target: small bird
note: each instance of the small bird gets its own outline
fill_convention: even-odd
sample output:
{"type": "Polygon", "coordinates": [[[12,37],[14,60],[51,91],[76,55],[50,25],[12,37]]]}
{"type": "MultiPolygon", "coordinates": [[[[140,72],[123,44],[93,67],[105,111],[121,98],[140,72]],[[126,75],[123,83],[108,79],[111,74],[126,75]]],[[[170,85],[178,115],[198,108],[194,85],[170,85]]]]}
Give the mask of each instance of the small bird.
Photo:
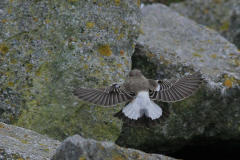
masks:
{"type": "Polygon", "coordinates": [[[122,103],[131,102],[113,116],[123,120],[123,123],[126,123],[132,126],[146,126],[147,128],[158,125],[162,122],[168,117],[170,113],[160,108],[154,101],[154,100],[166,102],[174,102],[182,100],[188,97],[194,93],[198,89],[201,84],[203,79],[200,71],[182,78],[172,79],[169,80],[165,79],[160,79],[156,80],[148,79],[144,77],[140,70],[136,69],[130,71],[128,79],[125,83],[121,84],[115,84],[111,86],[104,88],[91,89],[79,88],[74,90],[74,95],[83,100],[89,102],[99,105],[106,106],[111,106],[122,103]]]}

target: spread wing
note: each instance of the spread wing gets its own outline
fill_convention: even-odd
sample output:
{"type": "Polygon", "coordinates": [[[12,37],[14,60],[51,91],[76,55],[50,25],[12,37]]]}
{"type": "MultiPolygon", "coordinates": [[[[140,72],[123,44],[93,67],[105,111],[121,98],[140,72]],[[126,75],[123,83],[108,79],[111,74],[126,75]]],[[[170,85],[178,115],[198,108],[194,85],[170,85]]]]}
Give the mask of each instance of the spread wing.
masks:
{"type": "Polygon", "coordinates": [[[122,90],[120,85],[116,85],[117,84],[104,88],[91,89],[79,88],[74,90],[74,95],[81,99],[85,101],[99,105],[106,106],[110,106],[115,105],[120,103],[124,103],[129,101],[136,97],[135,96],[135,95],[131,93],[126,93],[122,90]]]}
{"type": "Polygon", "coordinates": [[[199,71],[191,75],[176,79],[172,79],[168,80],[166,79],[162,80],[158,80],[158,87],[154,90],[150,90],[149,95],[152,100],[154,100],[166,102],[173,102],[181,100],[186,98],[193,94],[199,87],[201,85],[203,78],[202,79],[202,75],[199,71]]]}

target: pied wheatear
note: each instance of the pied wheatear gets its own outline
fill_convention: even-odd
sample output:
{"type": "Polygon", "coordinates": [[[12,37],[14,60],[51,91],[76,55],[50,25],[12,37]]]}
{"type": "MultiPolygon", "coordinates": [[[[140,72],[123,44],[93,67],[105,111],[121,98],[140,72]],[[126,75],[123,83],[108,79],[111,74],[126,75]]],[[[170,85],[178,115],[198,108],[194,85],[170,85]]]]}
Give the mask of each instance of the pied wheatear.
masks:
{"type": "Polygon", "coordinates": [[[174,102],[182,100],[188,97],[194,93],[198,89],[201,84],[203,79],[200,71],[188,76],[180,78],[167,80],[168,79],[162,79],[156,80],[148,79],[144,77],[140,70],[136,69],[130,71],[128,80],[122,84],[115,84],[111,86],[105,88],[89,89],[81,88],[75,89],[74,94],[79,98],[85,101],[99,105],[106,106],[112,106],[120,103],[124,103],[129,101],[131,102],[113,116],[123,120],[123,122],[133,126],[144,126],[148,127],[157,125],[164,121],[169,115],[169,112],[162,109],[156,104],[155,105],[154,100],[166,102],[174,102]]]}

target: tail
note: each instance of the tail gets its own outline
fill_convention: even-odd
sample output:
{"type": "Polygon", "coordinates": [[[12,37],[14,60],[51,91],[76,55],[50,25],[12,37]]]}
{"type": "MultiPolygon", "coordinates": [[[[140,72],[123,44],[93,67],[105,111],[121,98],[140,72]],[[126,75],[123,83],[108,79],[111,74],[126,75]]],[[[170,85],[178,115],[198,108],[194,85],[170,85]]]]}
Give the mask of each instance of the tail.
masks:
{"type": "Polygon", "coordinates": [[[148,128],[153,127],[151,126],[156,126],[164,122],[169,117],[170,113],[167,111],[162,109],[162,115],[158,118],[153,120],[153,119],[147,116],[145,115],[147,114],[143,114],[142,117],[139,118],[135,120],[135,119],[128,118],[123,112],[123,109],[121,110],[115,114],[114,113],[114,117],[118,117],[117,118],[122,120],[123,122],[123,123],[127,124],[131,126],[135,126],[140,127],[138,126],[144,127],[144,126],[148,128]]]}

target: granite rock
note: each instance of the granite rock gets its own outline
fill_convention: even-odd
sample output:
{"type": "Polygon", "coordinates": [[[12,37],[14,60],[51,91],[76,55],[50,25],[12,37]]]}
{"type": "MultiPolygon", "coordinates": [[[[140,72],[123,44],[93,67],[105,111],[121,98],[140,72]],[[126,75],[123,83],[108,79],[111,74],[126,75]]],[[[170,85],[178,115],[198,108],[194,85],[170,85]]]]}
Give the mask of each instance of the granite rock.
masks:
{"type": "Polygon", "coordinates": [[[56,153],[52,156],[51,160],[63,160],[67,159],[76,160],[82,159],[86,160],[90,160],[95,159],[95,160],[108,159],[122,159],[135,160],[139,159],[154,160],[174,160],[174,158],[169,157],[161,155],[153,154],[147,154],[143,152],[134,149],[126,148],[122,148],[110,142],[100,142],[93,140],[89,139],[85,139],[78,135],[74,135],[74,136],[68,138],[64,140],[60,147],[57,149],[56,153]]]}
{"type": "Polygon", "coordinates": [[[0,0],[0,54],[0,121],[30,129],[49,136],[56,139],[61,140],[69,136],[77,133],[86,137],[101,140],[115,140],[120,132],[122,122],[111,116],[120,109],[120,105],[110,108],[106,108],[89,104],[80,100],[72,94],[74,88],[79,87],[99,87],[106,86],[124,81],[131,67],[131,56],[135,48],[135,41],[139,32],[140,18],[139,1],[125,0],[118,1],[106,0],[91,0],[87,1],[83,0],[67,0],[63,1],[53,0],[36,0],[32,1],[24,0],[0,0]]]}
{"type": "Polygon", "coordinates": [[[0,122],[0,158],[1,160],[10,159],[19,159],[17,160],[25,159],[38,160],[42,159],[49,160],[51,156],[59,146],[61,144],[59,141],[51,139],[45,135],[42,135],[30,130],[22,128],[15,126],[5,124],[0,122]]]}
{"type": "Polygon", "coordinates": [[[229,1],[221,0],[215,1],[217,0],[187,0],[181,3],[172,3],[170,7],[175,10],[182,15],[191,19],[195,21],[200,24],[202,24],[217,31],[218,32],[224,37],[234,44],[240,49],[240,1],[238,0],[233,0],[229,1]]]}

